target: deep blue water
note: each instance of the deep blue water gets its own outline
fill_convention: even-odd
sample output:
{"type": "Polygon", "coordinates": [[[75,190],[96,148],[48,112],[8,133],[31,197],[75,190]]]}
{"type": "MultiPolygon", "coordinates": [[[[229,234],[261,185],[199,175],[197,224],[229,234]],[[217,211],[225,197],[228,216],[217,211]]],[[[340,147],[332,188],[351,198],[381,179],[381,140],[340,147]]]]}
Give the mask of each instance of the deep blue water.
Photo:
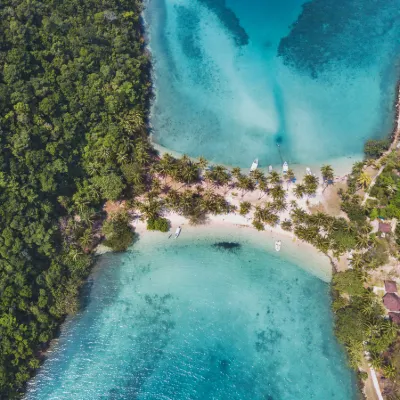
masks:
{"type": "Polygon", "coordinates": [[[149,0],[146,15],[150,44],[153,55],[156,92],[152,119],[154,140],[169,149],[195,156],[202,155],[214,161],[248,167],[256,156],[265,165],[280,163],[281,159],[276,144],[281,143],[282,157],[291,163],[317,163],[333,158],[360,154],[365,139],[389,136],[393,127],[394,115],[395,85],[399,74],[400,26],[400,0],[313,0],[306,3],[302,0],[149,0]]]}
{"type": "Polygon", "coordinates": [[[105,255],[83,298],[85,308],[65,325],[60,339],[37,376],[30,385],[27,400],[137,399],[142,400],[168,399],[177,400],[266,400],[351,400],[355,398],[355,386],[343,355],[333,336],[328,284],[288,261],[240,239],[235,246],[215,245],[215,239],[192,239],[173,241],[165,238],[157,241],[138,242],[133,250],[121,255],[105,255]]]}

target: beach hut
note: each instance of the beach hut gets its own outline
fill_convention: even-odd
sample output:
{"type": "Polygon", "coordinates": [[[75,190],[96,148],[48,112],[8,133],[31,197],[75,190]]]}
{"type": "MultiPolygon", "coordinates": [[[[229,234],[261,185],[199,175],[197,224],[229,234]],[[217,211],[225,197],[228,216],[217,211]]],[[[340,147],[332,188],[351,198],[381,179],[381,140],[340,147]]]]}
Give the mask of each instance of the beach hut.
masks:
{"type": "Polygon", "coordinates": [[[397,293],[397,286],[396,282],[390,280],[386,280],[384,281],[385,291],[387,293],[397,293]]]}
{"type": "Polygon", "coordinates": [[[390,223],[379,222],[379,232],[385,233],[390,233],[392,229],[390,223]]]}
{"type": "Polygon", "coordinates": [[[387,310],[394,312],[400,312],[400,299],[396,293],[386,293],[383,298],[383,303],[387,310]]]}
{"type": "Polygon", "coordinates": [[[393,312],[389,312],[389,316],[392,322],[396,323],[396,324],[400,325],[400,313],[393,312]]]}

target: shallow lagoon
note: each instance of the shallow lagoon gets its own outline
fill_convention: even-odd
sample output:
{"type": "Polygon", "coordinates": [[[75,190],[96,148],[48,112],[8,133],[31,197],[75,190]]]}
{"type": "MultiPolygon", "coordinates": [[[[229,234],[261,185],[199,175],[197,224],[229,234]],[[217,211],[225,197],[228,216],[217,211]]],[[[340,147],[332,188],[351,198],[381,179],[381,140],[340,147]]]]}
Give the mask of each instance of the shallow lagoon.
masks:
{"type": "Polygon", "coordinates": [[[38,375],[30,385],[27,400],[86,399],[187,399],[294,400],[325,399],[350,400],[356,397],[355,386],[343,355],[333,336],[328,284],[282,258],[243,238],[223,237],[170,240],[165,235],[138,241],[132,251],[119,255],[105,254],[89,283],[83,299],[84,309],[64,326],[61,336],[38,375]]]}
{"type": "Polygon", "coordinates": [[[291,163],[320,163],[333,158],[347,156],[355,158],[360,154],[365,139],[389,136],[393,126],[394,114],[395,86],[400,70],[395,58],[398,53],[400,40],[400,0],[376,1],[354,0],[312,0],[303,8],[304,0],[148,0],[146,15],[151,50],[153,54],[156,91],[152,120],[154,140],[169,149],[195,156],[202,155],[214,161],[248,167],[256,156],[262,165],[277,164],[284,159],[291,163]]]}

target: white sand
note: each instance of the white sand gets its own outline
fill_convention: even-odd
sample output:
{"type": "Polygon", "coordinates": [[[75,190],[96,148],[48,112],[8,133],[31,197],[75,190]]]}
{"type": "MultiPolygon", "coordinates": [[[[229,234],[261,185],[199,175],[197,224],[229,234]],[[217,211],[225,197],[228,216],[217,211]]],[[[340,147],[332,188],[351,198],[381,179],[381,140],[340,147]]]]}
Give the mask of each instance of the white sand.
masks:
{"type": "Polygon", "coordinates": [[[168,213],[163,216],[171,221],[171,229],[169,233],[148,232],[146,228],[146,223],[138,219],[134,220],[132,224],[137,232],[143,240],[163,240],[167,241],[170,234],[174,234],[177,227],[181,225],[182,231],[180,237],[176,240],[184,240],[201,237],[208,238],[212,237],[216,239],[227,241],[242,240],[247,240],[258,246],[264,247],[266,251],[276,253],[276,255],[282,257],[306,270],[326,282],[330,281],[332,273],[332,267],[327,256],[318,251],[311,245],[296,238],[293,233],[285,231],[278,227],[270,227],[263,231],[257,231],[251,224],[251,218],[243,217],[237,214],[232,214],[213,216],[210,217],[206,224],[194,226],[190,225],[187,219],[175,213],[168,213]],[[282,240],[282,245],[280,253],[275,251],[275,240],[282,240]]]}

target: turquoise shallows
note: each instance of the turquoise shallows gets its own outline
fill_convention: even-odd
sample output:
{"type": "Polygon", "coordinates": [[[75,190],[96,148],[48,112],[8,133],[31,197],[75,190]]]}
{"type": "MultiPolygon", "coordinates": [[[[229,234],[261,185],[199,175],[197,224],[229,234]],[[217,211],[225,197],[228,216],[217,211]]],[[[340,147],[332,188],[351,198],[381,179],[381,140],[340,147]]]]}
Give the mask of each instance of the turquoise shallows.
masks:
{"type": "Polygon", "coordinates": [[[152,119],[154,141],[167,148],[194,156],[202,155],[213,161],[248,167],[257,156],[262,166],[282,163],[281,157],[290,163],[312,164],[324,162],[332,158],[360,155],[365,139],[387,137],[393,128],[395,88],[399,73],[400,27],[400,0],[373,1],[369,0],[314,0],[306,3],[302,0],[149,0],[145,15],[149,40],[154,62],[155,96],[152,119]],[[280,156],[277,143],[282,147],[280,156]]]}
{"type": "Polygon", "coordinates": [[[159,240],[138,241],[132,251],[119,255],[104,255],[83,296],[84,309],[64,326],[61,336],[35,379],[29,384],[28,400],[93,400],[97,399],[146,400],[164,399],[179,400],[351,400],[356,398],[356,389],[342,351],[333,336],[328,284],[282,258],[242,239],[236,242],[221,243],[221,239],[168,239],[165,235],[159,240]]]}

